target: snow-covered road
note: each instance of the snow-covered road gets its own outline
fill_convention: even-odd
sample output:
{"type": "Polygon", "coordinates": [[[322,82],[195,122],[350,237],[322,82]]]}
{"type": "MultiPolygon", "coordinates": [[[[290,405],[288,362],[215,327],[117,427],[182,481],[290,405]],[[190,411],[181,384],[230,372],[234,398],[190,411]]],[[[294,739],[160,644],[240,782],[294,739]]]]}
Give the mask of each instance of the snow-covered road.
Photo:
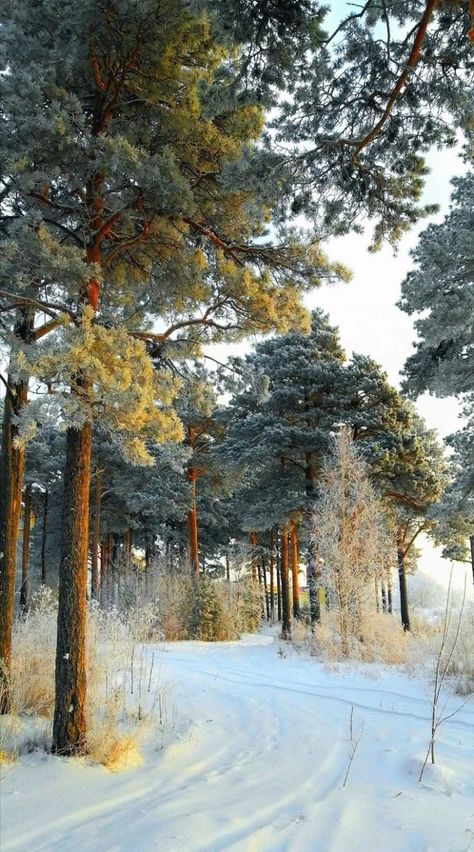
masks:
{"type": "Polygon", "coordinates": [[[100,768],[38,754],[26,755],[7,773],[1,786],[2,820],[1,851],[20,850],[66,852],[199,851],[242,850],[256,852],[436,852],[460,852],[474,846],[474,706],[468,705],[440,730],[437,766],[428,768],[422,785],[416,780],[429,738],[429,693],[420,682],[388,668],[376,680],[342,667],[329,671],[305,655],[283,649],[268,636],[256,636],[234,643],[180,643],[155,647],[155,656],[160,658],[161,681],[167,684],[168,703],[177,702],[177,726],[162,751],[148,744],[144,766],[114,775],[100,768]],[[343,784],[349,761],[351,713],[354,742],[362,732],[345,788],[343,784]]]}

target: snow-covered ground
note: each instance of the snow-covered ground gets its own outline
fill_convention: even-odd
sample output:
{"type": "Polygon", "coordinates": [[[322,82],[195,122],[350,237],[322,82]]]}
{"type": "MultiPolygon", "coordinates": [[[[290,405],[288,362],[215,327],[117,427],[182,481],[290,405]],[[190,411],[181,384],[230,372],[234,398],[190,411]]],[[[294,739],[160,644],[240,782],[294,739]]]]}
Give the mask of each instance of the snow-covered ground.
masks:
{"type": "MultiPolygon", "coordinates": [[[[149,742],[143,766],[115,774],[76,760],[64,760],[38,753],[23,756],[6,773],[1,786],[2,850],[105,852],[215,850],[318,852],[459,852],[474,848],[474,705],[468,704],[439,730],[438,765],[428,767],[421,785],[417,776],[429,742],[429,687],[392,669],[380,669],[378,678],[368,677],[369,667],[354,669],[339,666],[329,671],[314,659],[285,648],[268,636],[256,636],[234,643],[175,643],[153,648],[161,664],[161,682],[168,684],[168,703],[176,702],[177,721],[162,750],[149,742]],[[363,731],[344,787],[349,758],[351,712],[354,743],[363,731]]],[[[449,706],[454,709],[462,701],[453,697],[449,706]]]]}

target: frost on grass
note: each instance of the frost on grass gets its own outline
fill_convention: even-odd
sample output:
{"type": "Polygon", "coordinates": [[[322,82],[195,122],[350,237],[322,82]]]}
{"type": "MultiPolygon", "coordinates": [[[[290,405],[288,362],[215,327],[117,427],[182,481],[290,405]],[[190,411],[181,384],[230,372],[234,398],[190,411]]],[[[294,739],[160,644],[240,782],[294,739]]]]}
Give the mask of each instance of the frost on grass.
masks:
{"type": "MultiPolygon", "coordinates": [[[[116,610],[102,610],[93,604],[89,613],[87,656],[88,702],[88,727],[86,749],[89,760],[115,770],[140,764],[140,746],[145,738],[153,736],[157,744],[162,743],[165,729],[172,721],[167,705],[167,696],[159,681],[159,671],[154,654],[138,643],[125,617],[116,610]]],[[[57,604],[50,590],[43,589],[34,596],[29,613],[15,624],[13,663],[9,685],[10,712],[0,718],[0,759],[7,764],[22,753],[40,748],[49,750],[54,702],[54,683],[57,604]]]]}

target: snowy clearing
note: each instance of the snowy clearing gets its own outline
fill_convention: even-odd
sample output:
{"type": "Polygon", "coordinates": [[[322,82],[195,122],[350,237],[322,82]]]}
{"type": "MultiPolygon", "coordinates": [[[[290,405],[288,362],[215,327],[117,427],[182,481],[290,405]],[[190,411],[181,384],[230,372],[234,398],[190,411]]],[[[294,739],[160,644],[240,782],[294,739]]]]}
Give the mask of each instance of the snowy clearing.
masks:
{"type": "MultiPolygon", "coordinates": [[[[417,779],[429,740],[429,687],[395,670],[365,666],[324,668],[319,662],[264,635],[244,637],[240,642],[207,644],[194,641],[148,647],[161,662],[160,682],[167,685],[168,702],[177,706],[177,726],[167,736],[163,750],[152,741],[144,748],[144,765],[116,774],[81,761],[58,759],[38,752],[24,756],[5,772],[1,788],[3,850],[117,851],[122,850],[242,850],[308,852],[373,852],[460,852],[474,846],[474,707],[471,702],[439,730],[438,765],[428,766],[422,784],[417,779]],[[344,787],[350,753],[350,719],[353,706],[353,742],[362,734],[344,787]]],[[[455,709],[463,700],[453,696],[448,707],[455,709]]]]}

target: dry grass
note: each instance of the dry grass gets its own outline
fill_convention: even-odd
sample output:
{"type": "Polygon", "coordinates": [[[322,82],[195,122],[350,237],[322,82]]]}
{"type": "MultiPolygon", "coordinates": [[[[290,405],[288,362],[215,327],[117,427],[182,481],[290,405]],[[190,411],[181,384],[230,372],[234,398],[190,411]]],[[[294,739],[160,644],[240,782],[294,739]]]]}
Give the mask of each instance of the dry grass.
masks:
{"type": "Polygon", "coordinates": [[[339,624],[336,612],[324,613],[321,623],[317,626],[313,637],[308,632],[308,639],[312,652],[331,662],[349,659],[365,662],[373,662],[391,665],[399,665],[405,661],[407,638],[396,615],[378,613],[374,611],[361,613],[360,628],[357,637],[351,637],[348,655],[342,652],[339,624]]]}
{"type": "MultiPolygon", "coordinates": [[[[92,605],[89,615],[87,656],[88,708],[88,729],[85,749],[91,761],[105,766],[114,771],[139,764],[139,747],[148,731],[153,730],[162,738],[165,724],[165,696],[158,682],[159,672],[152,653],[150,659],[143,646],[139,650],[125,617],[115,610],[103,611],[92,605]]],[[[54,681],[57,605],[49,590],[42,590],[33,600],[28,616],[15,625],[12,669],[9,687],[10,713],[0,717],[0,762],[8,763],[22,753],[39,748],[48,750],[51,740],[51,724],[54,707],[54,681]]]]}

